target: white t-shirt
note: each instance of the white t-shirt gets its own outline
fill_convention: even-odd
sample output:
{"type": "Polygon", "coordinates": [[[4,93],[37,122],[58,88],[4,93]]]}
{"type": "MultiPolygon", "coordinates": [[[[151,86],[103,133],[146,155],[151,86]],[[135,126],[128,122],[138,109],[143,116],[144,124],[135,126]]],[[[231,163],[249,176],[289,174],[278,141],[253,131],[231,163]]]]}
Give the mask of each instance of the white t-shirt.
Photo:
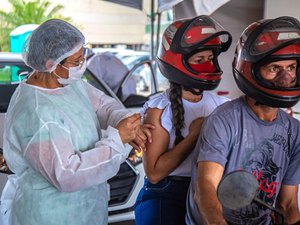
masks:
{"type": "MultiPolygon", "coordinates": [[[[229,100],[228,98],[215,95],[210,92],[204,91],[201,101],[197,102],[190,102],[184,99],[183,98],[184,116],[184,121],[185,127],[181,130],[183,138],[188,135],[189,127],[192,121],[199,117],[206,117],[219,105],[229,100]]],[[[170,136],[169,144],[167,149],[173,149],[174,143],[176,137],[175,133],[175,129],[172,124],[172,114],[171,103],[169,99],[168,91],[160,94],[146,102],[141,113],[143,116],[148,108],[153,108],[164,109],[161,118],[161,123],[163,127],[167,130],[170,136]]],[[[178,176],[191,176],[192,154],[191,154],[169,175],[178,176]]]]}

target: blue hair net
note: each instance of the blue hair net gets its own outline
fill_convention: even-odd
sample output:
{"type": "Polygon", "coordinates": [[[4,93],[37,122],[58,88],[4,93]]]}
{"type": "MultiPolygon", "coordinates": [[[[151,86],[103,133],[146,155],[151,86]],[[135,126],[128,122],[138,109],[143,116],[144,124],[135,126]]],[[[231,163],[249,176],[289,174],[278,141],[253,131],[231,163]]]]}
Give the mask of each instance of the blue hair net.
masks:
{"type": "Polygon", "coordinates": [[[56,19],[52,19],[43,23],[36,29],[32,33],[26,41],[23,47],[22,57],[27,65],[35,70],[43,72],[52,72],[61,61],[77,52],[80,48],[84,45],[85,39],[83,35],[77,28],[70,24],[62,20],[56,19]]]}

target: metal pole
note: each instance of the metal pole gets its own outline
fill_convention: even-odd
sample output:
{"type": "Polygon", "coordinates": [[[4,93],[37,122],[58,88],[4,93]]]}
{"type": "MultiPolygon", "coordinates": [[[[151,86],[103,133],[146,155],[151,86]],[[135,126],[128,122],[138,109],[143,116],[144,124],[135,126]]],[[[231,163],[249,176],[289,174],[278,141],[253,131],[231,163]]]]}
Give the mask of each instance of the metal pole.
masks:
{"type": "Polygon", "coordinates": [[[160,12],[156,14],[158,15],[157,22],[157,26],[156,41],[155,56],[157,55],[159,43],[160,41],[160,32],[161,18],[161,14],[160,12]]]}
{"type": "Polygon", "coordinates": [[[155,19],[154,8],[154,0],[151,0],[151,12],[150,16],[151,22],[151,45],[150,43],[151,47],[151,60],[155,59],[154,58],[154,23],[155,19]]]}

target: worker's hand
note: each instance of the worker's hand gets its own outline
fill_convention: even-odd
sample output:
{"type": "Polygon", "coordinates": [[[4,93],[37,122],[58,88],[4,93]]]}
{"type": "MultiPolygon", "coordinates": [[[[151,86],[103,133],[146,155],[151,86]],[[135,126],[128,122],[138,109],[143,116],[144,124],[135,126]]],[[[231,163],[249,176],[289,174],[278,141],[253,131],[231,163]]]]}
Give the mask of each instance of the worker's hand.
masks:
{"type": "Polygon", "coordinates": [[[3,151],[0,147],[0,173],[13,174],[12,170],[11,172],[10,170],[3,155],[3,151]]]}
{"type": "Polygon", "coordinates": [[[137,113],[134,114],[120,121],[116,127],[116,129],[118,129],[121,139],[124,144],[130,142],[136,138],[138,130],[140,129],[141,119],[141,115],[137,113]]]}
{"type": "Polygon", "coordinates": [[[151,129],[154,129],[155,127],[154,125],[150,124],[145,124],[141,125],[137,132],[137,134],[136,138],[132,141],[128,143],[139,152],[143,150],[144,151],[146,151],[146,144],[147,142],[150,143],[152,142],[152,138],[151,129]]]}

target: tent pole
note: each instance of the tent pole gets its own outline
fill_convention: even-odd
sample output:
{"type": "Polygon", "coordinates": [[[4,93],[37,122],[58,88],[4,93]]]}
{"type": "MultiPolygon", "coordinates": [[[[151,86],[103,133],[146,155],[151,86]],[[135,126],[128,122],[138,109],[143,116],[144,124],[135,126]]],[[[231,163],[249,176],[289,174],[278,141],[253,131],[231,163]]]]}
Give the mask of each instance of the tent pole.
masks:
{"type": "Polygon", "coordinates": [[[155,57],[156,57],[158,50],[160,39],[160,32],[161,18],[161,14],[160,12],[156,15],[158,15],[157,22],[157,27],[156,40],[155,53],[155,57]]]}
{"type": "Polygon", "coordinates": [[[151,45],[150,43],[151,47],[151,60],[155,59],[154,58],[154,23],[155,19],[154,8],[154,0],[151,0],[151,17],[150,15],[151,23],[151,45]]]}

